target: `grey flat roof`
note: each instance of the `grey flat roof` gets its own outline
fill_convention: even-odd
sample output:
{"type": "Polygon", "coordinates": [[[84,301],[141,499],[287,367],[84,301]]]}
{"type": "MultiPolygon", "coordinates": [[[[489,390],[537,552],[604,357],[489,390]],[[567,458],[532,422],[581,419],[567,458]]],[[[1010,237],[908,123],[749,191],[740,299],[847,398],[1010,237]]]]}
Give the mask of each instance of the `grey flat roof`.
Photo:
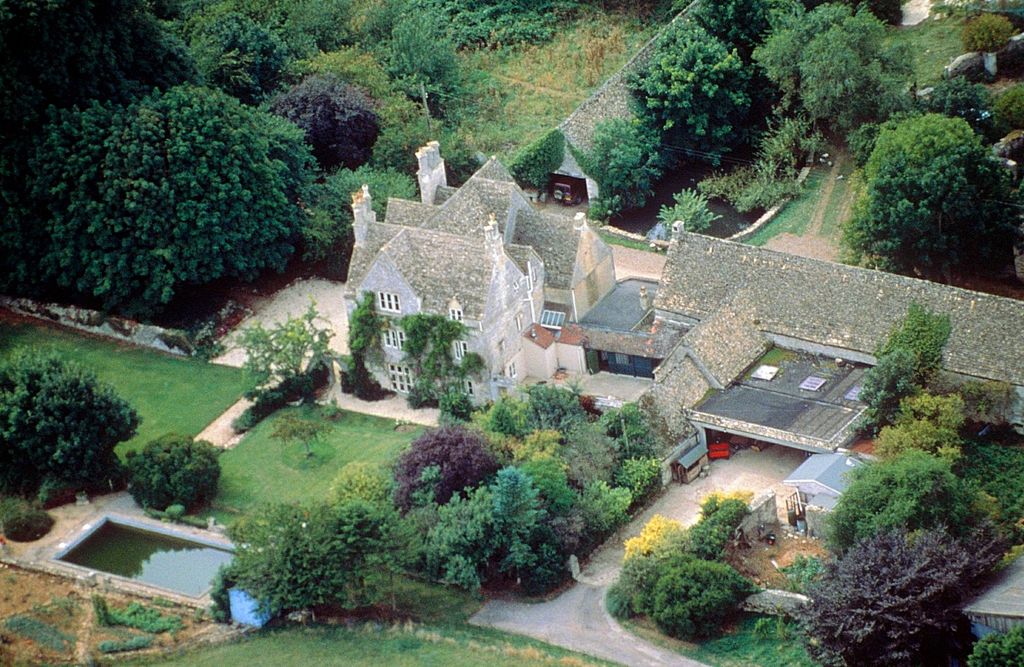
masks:
{"type": "Polygon", "coordinates": [[[712,395],[696,407],[695,411],[826,441],[830,440],[848,426],[863,410],[863,403],[844,398],[851,388],[860,384],[866,368],[847,364],[837,367],[833,360],[820,359],[809,355],[799,355],[779,363],[780,371],[772,381],[754,379],[749,376],[762,362],[755,362],[740,382],[712,395]],[[818,391],[802,390],[799,385],[810,376],[822,378],[825,382],[818,391]]]}
{"type": "Polygon", "coordinates": [[[844,454],[834,453],[836,454],[816,454],[809,457],[783,481],[783,484],[796,485],[802,482],[816,482],[839,494],[845,490],[849,483],[849,472],[864,464],[860,461],[844,454]]]}
{"type": "Polygon", "coordinates": [[[653,304],[658,284],[657,282],[634,279],[621,281],[607,294],[580,320],[580,324],[586,326],[599,327],[617,331],[630,331],[639,324],[650,309],[641,308],[639,293],[641,287],[646,287],[651,304],[653,304]]]}
{"type": "Polygon", "coordinates": [[[1000,616],[1005,616],[1017,618],[1024,618],[1024,559],[1018,558],[1005,569],[993,585],[967,605],[963,610],[968,614],[1000,616]]]}

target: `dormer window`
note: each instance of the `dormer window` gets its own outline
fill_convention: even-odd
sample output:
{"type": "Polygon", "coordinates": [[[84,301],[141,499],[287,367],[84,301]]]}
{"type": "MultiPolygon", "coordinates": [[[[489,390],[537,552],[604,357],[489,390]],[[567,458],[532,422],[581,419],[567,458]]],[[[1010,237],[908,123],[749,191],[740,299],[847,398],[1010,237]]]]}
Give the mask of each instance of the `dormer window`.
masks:
{"type": "Polygon", "coordinates": [[[449,319],[453,321],[462,322],[463,320],[463,311],[459,308],[451,307],[453,308],[449,308],[449,319]]]}
{"type": "Polygon", "coordinates": [[[379,310],[386,312],[399,313],[401,312],[401,308],[399,295],[387,292],[377,292],[377,303],[379,310]]]}

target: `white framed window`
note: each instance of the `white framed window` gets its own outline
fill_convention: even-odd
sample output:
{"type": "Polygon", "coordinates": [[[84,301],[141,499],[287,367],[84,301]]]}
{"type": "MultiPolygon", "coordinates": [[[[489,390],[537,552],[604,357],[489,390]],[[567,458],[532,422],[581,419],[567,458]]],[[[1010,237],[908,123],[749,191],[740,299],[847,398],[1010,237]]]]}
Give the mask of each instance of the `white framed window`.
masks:
{"type": "Polygon", "coordinates": [[[515,319],[517,332],[521,332],[523,329],[523,315],[521,314],[517,314],[515,319]]]}
{"type": "Polygon", "coordinates": [[[412,384],[411,379],[411,372],[409,367],[390,363],[388,367],[389,371],[390,382],[392,390],[403,393],[407,393],[410,389],[412,384]]]}
{"type": "Polygon", "coordinates": [[[449,308],[449,319],[451,320],[460,322],[463,321],[463,311],[458,308],[449,308]]]}
{"type": "Polygon", "coordinates": [[[389,329],[384,330],[383,339],[383,343],[385,347],[401,350],[404,348],[404,344],[406,337],[404,330],[398,329],[389,329]]]}
{"type": "Polygon", "coordinates": [[[454,360],[460,361],[469,353],[469,345],[468,341],[458,340],[453,343],[454,360]]]}
{"type": "Polygon", "coordinates": [[[506,377],[513,379],[517,378],[517,371],[515,362],[510,362],[506,368],[506,377]]]}
{"type": "Polygon", "coordinates": [[[401,312],[401,308],[399,295],[387,292],[377,292],[377,303],[378,307],[381,311],[392,312],[396,313],[401,312]]]}

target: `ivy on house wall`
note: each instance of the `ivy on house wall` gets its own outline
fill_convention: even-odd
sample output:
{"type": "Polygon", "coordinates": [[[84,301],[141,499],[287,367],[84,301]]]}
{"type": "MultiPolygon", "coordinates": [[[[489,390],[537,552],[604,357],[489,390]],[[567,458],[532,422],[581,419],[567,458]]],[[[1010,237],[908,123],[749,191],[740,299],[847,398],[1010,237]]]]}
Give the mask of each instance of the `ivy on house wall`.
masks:
{"type": "Polygon", "coordinates": [[[400,324],[406,335],[404,346],[406,357],[413,367],[415,380],[408,397],[409,405],[415,408],[426,405],[437,406],[442,395],[450,391],[463,391],[462,381],[485,368],[483,360],[477,353],[467,352],[459,362],[454,359],[454,344],[468,332],[464,324],[440,315],[419,313],[401,318],[400,324]]]}
{"type": "Polygon", "coordinates": [[[376,312],[373,292],[364,292],[359,298],[349,322],[349,339],[350,361],[344,380],[356,397],[365,400],[376,400],[386,393],[382,387],[374,381],[366,366],[367,357],[379,351],[381,332],[385,325],[383,318],[376,312]]]}

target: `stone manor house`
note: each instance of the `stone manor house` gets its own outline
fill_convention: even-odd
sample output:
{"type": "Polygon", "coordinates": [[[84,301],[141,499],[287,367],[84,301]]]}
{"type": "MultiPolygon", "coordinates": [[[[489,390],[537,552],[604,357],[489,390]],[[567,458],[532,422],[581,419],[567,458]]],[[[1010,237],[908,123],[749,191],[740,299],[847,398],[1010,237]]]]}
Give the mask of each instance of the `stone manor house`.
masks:
{"type": "Polygon", "coordinates": [[[452,352],[456,360],[473,351],[484,360],[484,369],[466,386],[477,404],[494,399],[523,382],[603,372],[649,379],[641,405],[657,418],[661,430],[684,449],[735,437],[816,452],[832,452],[850,445],[863,404],[858,400],[863,373],[876,362],[875,352],[914,303],[950,317],[953,330],[944,351],[943,368],[954,380],[1001,381],[1011,386],[1014,399],[1010,422],[1024,429],[1024,302],[887,273],[801,257],[690,233],[675,233],[660,282],[616,279],[612,252],[581,213],[574,218],[535,208],[502,164],[492,157],[460,188],[449,187],[437,142],[418,150],[420,201],[389,199],[385,221],[377,221],[367,188],[353,195],[355,245],[344,295],[350,315],[360,294],[371,292],[378,312],[394,323],[382,336],[382,364],[371,369],[381,384],[403,394],[409,390],[414,374],[402,351],[404,337],[396,319],[414,313],[432,313],[463,322],[467,332],[452,352]]]}

